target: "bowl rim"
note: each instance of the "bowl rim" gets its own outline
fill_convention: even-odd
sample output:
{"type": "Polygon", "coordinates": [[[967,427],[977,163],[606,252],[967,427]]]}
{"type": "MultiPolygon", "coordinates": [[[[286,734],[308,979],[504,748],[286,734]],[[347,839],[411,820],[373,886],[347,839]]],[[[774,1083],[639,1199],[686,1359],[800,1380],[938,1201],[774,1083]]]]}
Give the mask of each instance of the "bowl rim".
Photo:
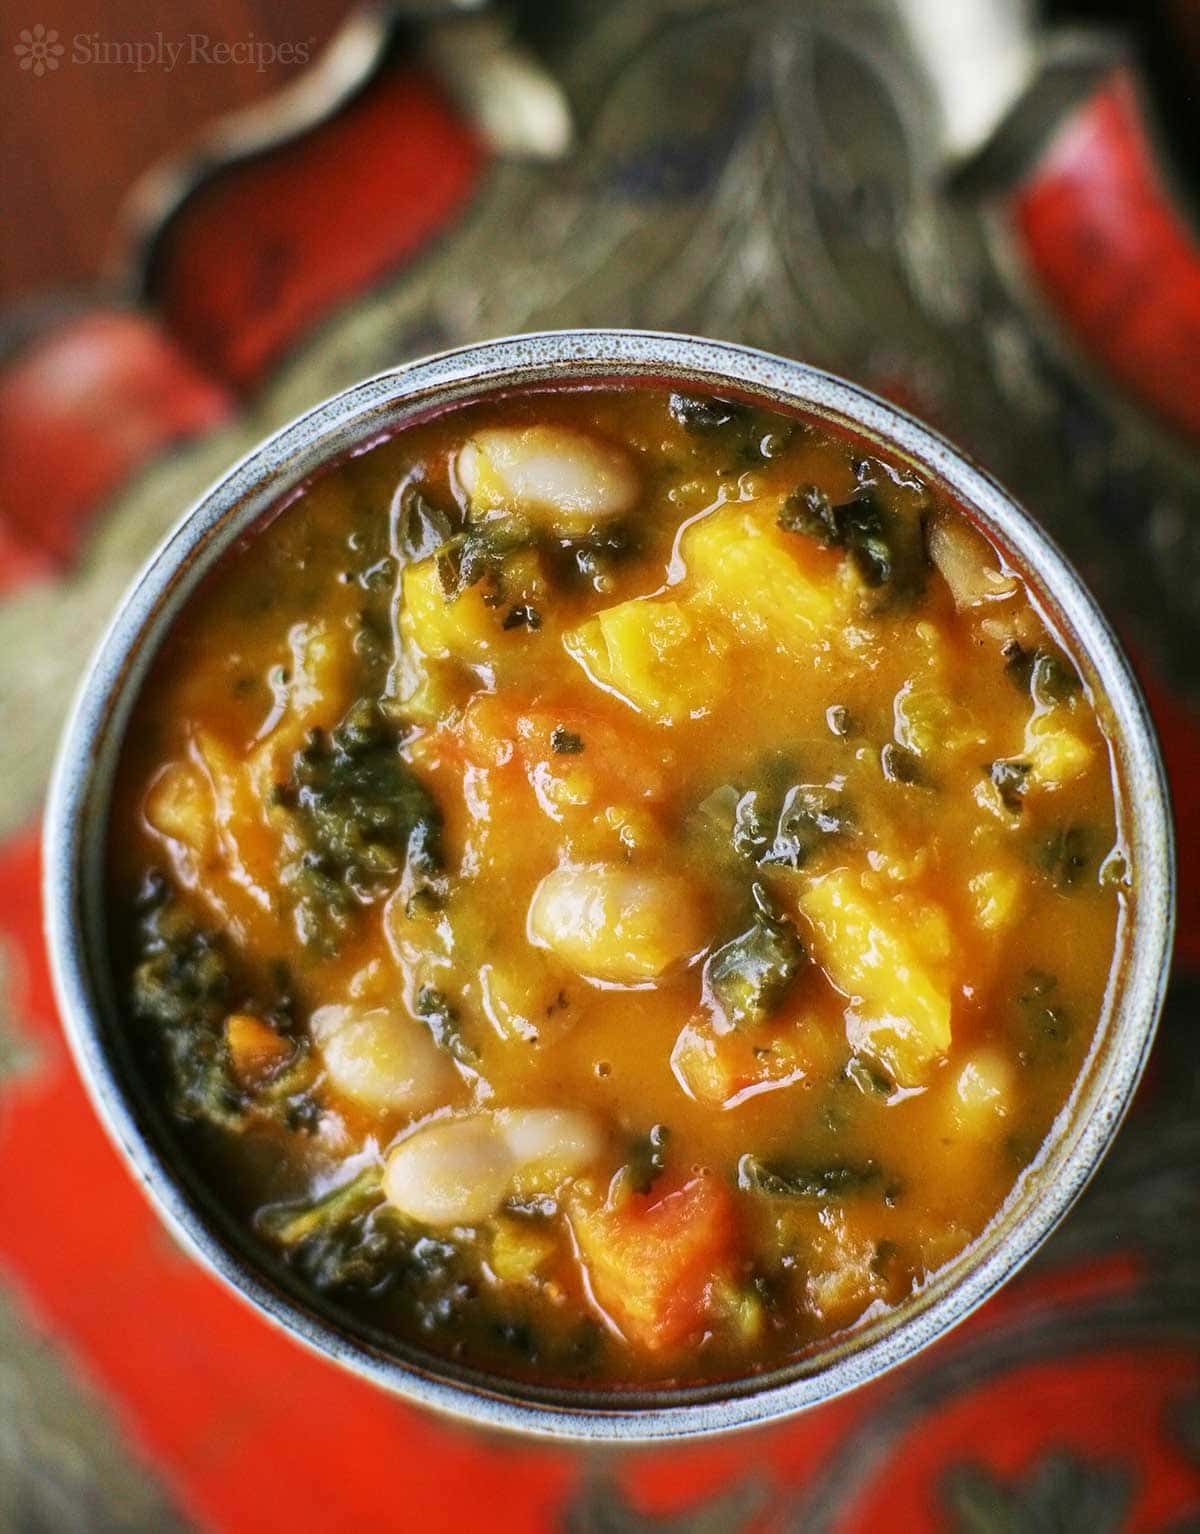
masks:
{"type": "Polygon", "coordinates": [[[1175,847],[1167,779],[1148,711],[1131,667],[1095,600],[1052,539],[987,472],[906,411],[825,370],[746,346],[667,332],[587,328],[507,336],[423,357],[365,379],[305,411],[247,452],[184,512],[136,575],[96,647],[63,730],[45,810],[43,899],[46,937],[56,1002],[78,1070],[105,1129],[166,1224],[184,1246],[244,1301],[306,1347],[393,1393],[466,1422],[555,1439],[644,1443],[713,1434],[788,1417],[884,1374],[942,1336],[1006,1282],[1057,1226],[1099,1165],[1129,1105],[1151,1046],[1169,974],[1174,923],[1175,847]],[[1123,788],[1122,835],[1133,851],[1138,883],[1133,918],[1118,930],[1123,956],[1110,981],[1105,1025],[1039,1158],[986,1229],[916,1297],[884,1317],[773,1373],[678,1390],[568,1390],[528,1385],[416,1354],[397,1356],[363,1322],[338,1324],[335,1306],[306,1301],[250,1251],[169,1145],[162,1121],[129,1087],[104,963],[102,877],[111,777],[128,715],[158,645],[204,573],[267,511],[281,506],[320,467],[431,414],[496,392],[605,383],[680,385],[740,396],[825,419],[835,429],[866,439],[938,482],[1007,552],[1097,678],[1108,702],[1123,788]]]}

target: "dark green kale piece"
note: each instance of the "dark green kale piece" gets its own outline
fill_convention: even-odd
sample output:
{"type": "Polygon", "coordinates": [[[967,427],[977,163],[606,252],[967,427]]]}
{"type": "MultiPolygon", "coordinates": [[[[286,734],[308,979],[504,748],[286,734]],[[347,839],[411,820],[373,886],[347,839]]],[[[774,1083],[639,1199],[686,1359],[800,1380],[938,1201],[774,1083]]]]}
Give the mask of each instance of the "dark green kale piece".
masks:
{"type": "Polygon", "coordinates": [[[731,425],[744,421],[750,412],[747,406],[739,402],[708,396],[692,396],[673,391],[669,396],[668,409],[673,419],[686,431],[693,434],[706,434],[723,430],[731,425]]]}
{"type": "Polygon", "coordinates": [[[670,395],[668,405],[670,415],[689,435],[714,438],[729,452],[729,460],[720,471],[728,474],[750,468],[779,456],[800,426],[798,422],[784,419],[775,413],[761,410],[744,403],[714,396],[692,396],[677,392],[670,395]]]}
{"type": "Polygon", "coordinates": [[[480,1061],[478,1051],[467,1042],[462,1033],[460,1013],[445,994],[433,986],[422,985],[417,992],[414,1009],[419,1017],[426,1021],[437,1044],[459,1062],[472,1067],[480,1061]]]}
{"type": "Polygon", "coordinates": [[[1061,1054],[1073,1031],[1070,1016],[1059,994],[1057,977],[1046,971],[1035,968],[1027,971],[1016,1000],[1020,1016],[1021,1060],[1026,1064],[1061,1054]]]}
{"type": "Polygon", "coordinates": [[[551,735],[551,749],[558,754],[581,754],[585,748],[583,739],[580,735],[560,725],[554,728],[551,735]]]}
{"type": "Polygon", "coordinates": [[[152,1047],[167,1077],[172,1111],[181,1118],[228,1125],[236,1122],[244,1104],[243,1094],[229,1073],[223,1030],[231,984],[228,955],[223,936],[200,926],[184,905],[172,895],[164,878],[151,876],[139,900],[138,960],[131,978],[131,1005],[136,1020],[148,1028],[152,1047]]]}
{"type": "Polygon", "coordinates": [[[259,1232],[270,1240],[309,1284],[323,1292],[342,1290],[375,1290],[386,1277],[389,1261],[397,1248],[401,1234],[400,1223],[385,1204],[379,1167],[369,1167],[345,1184],[314,1201],[276,1205],[261,1211],[256,1222],[259,1232]]]}
{"type": "Polygon", "coordinates": [[[880,755],[881,770],[888,781],[907,786],[927,786],[927,781],[921,761],[915,752],[894,742],[888,742],[882,747],[880,755]]]}
{"type": "Polygon", "coordinates": [[[853,818],[839,792],[822,785],[792,784],[779,795],[767,791],[751,790],[741,795],[735,809],[732,839],[735,851],[741,856],[761,865],[801,867],[824,838],[852,833],[853,818]]]}
{"type": "Polygon", "coordinates": [[[781,1162],[767,1162],[748,1152],[738,1161],[737,1182],[740,1189],[770,1197],[822,1202],[858,1195],[878,1187],[887,1200],[890,1188],[885,1187],[881,1168],[873,1160],[860,1163],[835,1163],[822,1167],[807,1167],[781,1162]]]}
{"type": "Polygon", "coordinates": [[[393,886],[404,868],[429,878],[441,871],[441,811],[432,795],[400,754],[398,734],[375,702],[361,698],[329,737],[316,730],[293,759],[290,780],[276,789],[276,812],[285,814],[300,850],[283,868],[282,881],[293,897],[302,940],[322,951],[333,952],[359,909],[393,886]]]}
{"type": "Polygon", "coordinates": [[[438,547],[435,552],[437,574],[447,601],[455,600],[467,590],[483,582],[488,586],[483,599],[491,605],[500,606],[505,593],[504,562],[514,553],[535,543],[536,537],[523,525],[500,522],[475,523],[469,521],[465,527],[438,547]]]}
{"type": "Polygon", "coordinates": [[[393,503],[392,544],[399,557],[407,563],[417,562],[437,552],[453,538],[455,531],[455,519],[431,501],[419,485],[411,483],[402,488],[393,503]]]}
{"type": "Polygon", "coordinates": [[[1020,692],[1029,694],[1034,703],[1044,708],[1067,702],[1081,690],[1081,682],[1077,672],[1069,661],[1056,651],[1044,649],[1029,650],[1014,639],[1006,643],[1002,650],[1006,673],[1020,692]]]}
{"type": "Polygon", "coordinates": [[[749,1028],[765,1022],[777,1011],[790,986],[807,962],[807,952],[793,923],[771,909],[762,891],[756,891],[757,907],[749,926],[709,955],[704,967],[704,988],[731,1025],[749,1028]]]}
{"type": "Polygon", "coordinates": [[[998,792],[1002,803],[1013,813],[1020,813],[1024,806],[1024,795],[1031,768],[1030,762],[1012,759],[998,759],[985,766],[984,771],[998,792]]]}
{"type": "Polygon", "coordinates": [[[319,1109],[308,1095],[314,1073],[306,1041],[295,1034],[286,968],[277,965],[269,1002],[234,995],[229,950],[224,936],[201,925],[160,875],[150,875],[140,895],[137,958],[130,984],[131,1011],[145,1031],[149,1048],[164,1074],[171,1111],[181,1119],[241,1130],[252,1120],[273,1116],[290,1127],[312,1128],[301,1121],[319,1109]],[[231,1070],[224,1023],[232,1010],[250,1010],[287,1038],[290,1048],[279,1068],[249,1090],[231,1070]]]}
{"type": "MultiPolygon", "coordinates": [[[[888,471],[872,460],[864,460],[856,469],[860,488],[845,502],[834,503],[825,491],[812,484],[798,486],[786,500],[776,520],[783,530],[810,538],[823,547],[843,549],[865,585],[871,588],[887,588],[888,595],[914,599],[924,587],[927,563],[921,519],[915,513],[910,518],[889,509],[879,492],[879,480],[888,471]]],[[[923,492],[923,488],[905,482],[906,488],[923,492]]]]}
{"type": "Polygon", "coordinates": [[[345,1292],[378,1296],[399,1289],[409,1296],[413,1313],[422,1330],[435,1331],[454,1320],[474,1291],[462,1281],[463,1255],[456,1244],[416,1229],[385,1201],[380,1167],[370,1165],[346,1183],[319,1198],[271,1206],[259,1212],[255,1227],[311,1286],[325,1293],[345,1292]]]}
{"type": "Polygon", "coordinates": [[[1078,824],[1059,825],[1035,846],[1035,860],[1040,870],[1057,888],[1066,891],[1079,885],[1095,861],[1096,838],[1090,829],[1078,824]]]}
{"type": "Polygon", "coordinates": [[[642,1195],[648,1194],[665,1169],[667,1148],[670,1137],[670,1130],[666,1124],[657,1123],[647,1133],[636,1138],[632,1144],[626,1164],[629,1186],[635,1192],[642,1195]]]}

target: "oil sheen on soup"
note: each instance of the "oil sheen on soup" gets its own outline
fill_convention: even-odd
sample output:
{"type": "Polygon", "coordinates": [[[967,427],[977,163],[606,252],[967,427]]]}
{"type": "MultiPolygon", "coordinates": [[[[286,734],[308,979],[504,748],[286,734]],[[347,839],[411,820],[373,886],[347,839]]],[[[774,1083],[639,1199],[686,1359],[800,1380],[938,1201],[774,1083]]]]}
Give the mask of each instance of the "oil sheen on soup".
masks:
{"type": "Polygon", "coordinates": [[[513,1377],[590,1386],[697,1382],[766,1370],[902,1303],[991,1221],[1053,1128],[1096,1032],[1133,877],[1120,841],[1106,705],[1047,626],[1021,577],[935,488],[816,422],[662,389],[558,389],[480,401],[404,431],[323,473],[210,575],[159,654],[128,732],[111,832],[115,962],[137,1048],[190,1156],[269,1261],[395,1342],[513,1377]]]}

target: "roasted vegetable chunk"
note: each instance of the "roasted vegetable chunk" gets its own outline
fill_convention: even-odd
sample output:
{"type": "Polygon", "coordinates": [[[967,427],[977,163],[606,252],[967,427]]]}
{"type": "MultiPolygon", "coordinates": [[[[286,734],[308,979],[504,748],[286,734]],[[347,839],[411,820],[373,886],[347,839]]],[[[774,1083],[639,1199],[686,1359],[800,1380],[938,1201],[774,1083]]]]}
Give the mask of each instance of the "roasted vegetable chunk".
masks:
{"type": "Polygon", "coordinates": [[[648,1196],[634,1194],[619,1208],[590,1205],[580,1197],[571,1204],[571,1223],[598,1303],[631,1342],[652,1352],[674,1349],[703,1328],[715,1278],[728,1270],[736,1253],[737,1233],[731,1196],[724,1184],[710,1174],[701,1174],[667,1189],[659,1181],[648,1196]]]}
{"type": "Polygon", "coordinates": [[[931,903],[914,904],[901,895],[882,899],[869,893],[851,871],[842,868],[812,882],[800,897],[800,908],[812,924],[814,952],[835,985],[848,997],[847,1026],[851,1046],[872,1056],[903,1085],[917,1085],[950,1047],[950,987],[943,976],[951,947],[945,915],[931,903]]]}

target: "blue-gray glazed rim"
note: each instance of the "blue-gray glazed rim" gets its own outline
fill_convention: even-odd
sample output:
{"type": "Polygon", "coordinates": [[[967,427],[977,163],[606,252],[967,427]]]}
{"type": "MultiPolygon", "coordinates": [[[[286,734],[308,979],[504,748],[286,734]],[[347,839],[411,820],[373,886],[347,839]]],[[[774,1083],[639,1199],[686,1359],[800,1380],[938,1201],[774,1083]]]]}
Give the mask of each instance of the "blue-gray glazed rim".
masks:
{"type": "Polygon", "coordinates": [[[163,1219],[186,1248],[262,1315],[312,1350],[396,1395],[472,1424],[559,1439],[637,1443],[694,1437],[774,1421],[830,1400],[909,1359],[975,1310],[1026,1262],[1078,1198],[1112,1141],[1146,1063],[1167,982],[1174,924],[1174,841],[1165,772],[1147,710],[1127,659],[1093,598],[1053,541],[1001,486],[927,426],[862,388],[807,365],[741,346],[681,335],[619,330],[575,330],[503,338],[420,359],[358,383],[300,416],[243,457],[185,513],[134,580],[95,651],[62,737],[46,809],[44,899],[47,940],[57,1000],[75,1060],[102,1122],[163,1219]],[[1105,699],[1120,784],[1121,833],[1131,856],[1135,890],[1094,1043],[1073,1092],[1041,1152],[983,1234],[902,1306],[771,1372],[684,1389],[598,1390],[527,1385],[445,1361],[385,1338],[305,1289],[262,1254],[226,1214],[187,1159],[144,1084],[122,1028],[108,964],[104,869],[113,776],[130,711],[154,655],[181,607],[221,556],[322,466],[421,417],[516,388],[651,383],[738,397],[816,418],[915,468],[966,511],[1026,578],[1049,620],[1105,699]]]}

